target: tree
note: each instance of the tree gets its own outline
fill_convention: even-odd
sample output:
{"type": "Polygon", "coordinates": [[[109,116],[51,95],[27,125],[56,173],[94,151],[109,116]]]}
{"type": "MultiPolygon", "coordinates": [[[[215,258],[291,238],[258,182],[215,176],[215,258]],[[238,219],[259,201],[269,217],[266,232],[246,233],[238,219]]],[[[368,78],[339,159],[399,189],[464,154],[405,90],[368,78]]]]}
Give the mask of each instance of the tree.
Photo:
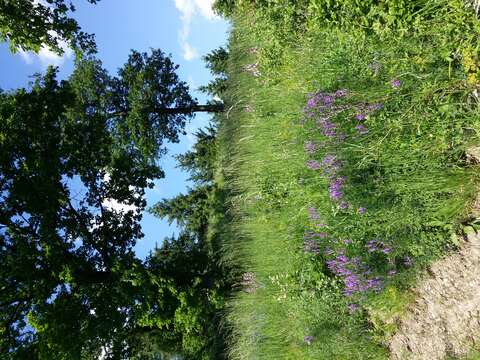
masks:
{"type": "Polygon", "coordinates": [[[67,82],[58,83],[55,78],[55,70],[51,68],[44,77],[38,77],[31,91],[22,89],[12,94],[2,94],[0,105],[0,189],[2,196],[0,211],[0,257],[2,264],[0,280],[0,326],[2,351],[18,355],[24,353],[46,359],[53,354],[64,357],[95,356],[103,346],[119,357],[124,350],[121,344],[133,324],[135,305],[141,295],[138,282],[142,275],[140,262],[133,256],[132,245],[142,236],[139,223],[145,203],[143,195],[149,180],[159,175],[159,170],[138,152],[132,151],[125,145],[116,143],[106,122],[94,112],[76,112],[75,87],[67,82]],[[108,199],[136,206],[136,211],[120,212],[104,205],[108,199]]]}
{"type": "Polygon", "coordinates": [[[151,308],[155,311],[149,312],[148,319],[150,325],[155,323],[160,335],[152,341],[164,347],[170,346],[179,351],[189,359],[224,359],[225,340],[227,331],[223,328],[219,314],[224,308],[227,296],[232,286],[233,280],[229,270],[220,260],[220,248],[209,225],[213,209],[218,207],[217,186],[214,181],[215,166],[217,161],[216,128],[209,126],[196,132],[197,140],[192,149],[185,154],[176,157],[180,167],[190,173],[194,186],[185,194],[181,194],[169,199],[164,199],[150,209],[151,213],[161,218],[165,218],[171,223],[175,221],[180,229],[180,234],[165,239],[160,247],[156,249],[147,260],[147,266],[151,274],[161,280],[158,292],[166,293],[165,284],[169,284],[170,303],[170,307],[165,308],[165,302],[151,308]]]}
{"type": "Polygon", "coordinates": [[[225,17],[231,17],[236,7],[236,4],[237,0],[215,0],[213,4],[213,8],[216,13],[225,17]]]}
{"type": "Polygon", "coordinates": [[[157,163],[158,156],[165,153],[165,141],[176,142],[197,105],[196,100],[189,95],[187,85],[176,76],[177,66],[159,50],[154,50],[150,55],[133,52],[116,77],[111,77],[94,57],[80,58],[71,77],[63,82],[56,81],[56,69],[50,68],[44,76],[38,76],[31,89],[0,94],[0,271],[0,350],[12,358],[96,359],[103,351],[108,358],[130,358],[143,333],[159,330],[142,321],[153,308],[162,309],[158,304],[171,304],[169,297],[178,299],[175,279],[154,275],[134,255],[132,248],[142,236],[140,222],[146,203],[144,198],[145,188],[153,186],[153,180],[164,175],[157,163]],[[120,211],[112,203],[127,207],[120,211]],[[184,112],[171,109],[189,109],[184,112]]]}
{"type": "MultiPolygon", "coordinates": [[[[49,48],[61,55],[63,53],[62,42],[72,47],[89,51],[94,51],[95,47],[93,36],[82,32],[77,22],[73,19],[69,17],[69,13],[75,11],[75,7],[70,3],[67,5],[64,0],[0,0],[0,39],[3,41],[9,40],[10,44],[10,48],[14,53],[19,49],[37,52],[43,47],[49,48]]],[[[99,0],[87,0],[89,3],[96,4],[99,0]]]]}
{"type": "Polygon", "coordinates": [[[210,95],[215,96],[222,97],[227,89],[227,78],[228,52],[225,48],[221,47],[215,49],[205,56],[203,58],[207,68],[209,69],[214,78],[205,86],[200,87],[200,90],[210,95]]]}
{"type": "Polygon", "coordinates": [[[183,154],[175,156],[178,163],[178,167],[192,175],[188,178],[198,184],[202,184],[211,183],[214,178],[215,165],[217,153],[216,135],[217,131],[215,127],[210,125],[203,129],[199,129],[194,135],[196,137],[196,141],[191,150],[183,154]]]}

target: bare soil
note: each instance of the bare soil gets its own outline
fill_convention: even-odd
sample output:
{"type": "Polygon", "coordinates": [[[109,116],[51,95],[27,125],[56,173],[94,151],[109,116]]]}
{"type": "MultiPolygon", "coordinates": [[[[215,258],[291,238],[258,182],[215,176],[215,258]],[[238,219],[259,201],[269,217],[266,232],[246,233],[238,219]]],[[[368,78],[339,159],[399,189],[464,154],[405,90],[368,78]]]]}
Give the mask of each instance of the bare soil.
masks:
{"type": "Polygon", "coordinates": [[[398,322],[398,332],[389,340],[390,359],[401,360],[409,359],[428,360],[443,359],[447,357],[463,357],[479,345],[480,339],[480,234],[472,232],[462,242],[459,252],[442,259],[431,266],[426,277],[415,287],[416,300],[398,322]]]}

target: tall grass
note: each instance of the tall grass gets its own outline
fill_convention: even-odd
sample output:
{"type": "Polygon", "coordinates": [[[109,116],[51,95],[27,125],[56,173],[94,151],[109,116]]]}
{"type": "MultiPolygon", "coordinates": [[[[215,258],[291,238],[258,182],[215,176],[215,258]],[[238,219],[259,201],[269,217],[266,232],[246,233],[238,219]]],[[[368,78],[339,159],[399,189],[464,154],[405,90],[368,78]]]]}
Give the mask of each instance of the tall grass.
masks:
{"type": "Polygon", "coordinates": [[[478,185],[478,170],[466,164],[463,157],[466,146],[480,141],[480,111],[461,64],[453,64],[438,53],[436,43],[427,41],[424,32],[399,40],[393,33],[383,39],[333,29],[312,31],[296,43],[282,46],[281,59],[275,63],[260,60],[257,76],[246,66],[264,58],[274,39],[263,37],[255,14],[242,12],[234,18],[230,46],[228,109],[218,132],[222,158],[216,181],[225,188],[225,211],[230,222],[222,224],[224,261],[242,273],[253,274],[246,285],[239,276],[239,290],[228,306],[228,323],[231,328],[229,358],[234,359],[385,359],[387,355],[384,344],[394,329],[393,318],[399,315],[409,298],[406,290],[423,267],[456,246],[456,238],[478,185]],[[306,101],[319,91],[331,94],[345,88],[348,95],[336,101],[345,108],[331,119],[345,138],[332,140],[322,134],[317,122],[321,115],[305,116],[306,101]],[[345,280],[327,265],[339,253],[351,259],[356,257],[370,269],[367,276],[381,279],[381,287],[344,296],[345,280]],[[338,175],[345,178],[342,202],[333,200],[329,191],[331,179],[306,165],[308,161],[322,162],[327,154],[333,154],[342,164],[338,175]],[[360,120],[355,119],[365,103],[383,105],[360,120]],[[375,239],[390,248],[388,252],[368,251],[368,242],[375,239]],[[327,234],[309,247],[304,236],[308,231],[327,234]],[[322,229],[308,217],[313,208],[322,220],[322,229]],[[308,154],[305,150],[306,141],[324,144],[308,154]],[[365,131],[356,128],[361,123],[365,131]]]}

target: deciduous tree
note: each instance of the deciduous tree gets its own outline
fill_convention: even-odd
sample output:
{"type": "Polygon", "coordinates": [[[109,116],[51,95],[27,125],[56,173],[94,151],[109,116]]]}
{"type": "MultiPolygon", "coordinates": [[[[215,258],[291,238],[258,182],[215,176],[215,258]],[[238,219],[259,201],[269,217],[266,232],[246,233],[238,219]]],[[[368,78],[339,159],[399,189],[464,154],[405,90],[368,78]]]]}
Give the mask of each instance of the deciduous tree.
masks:
{"type": "MultiPolygon", "coordinates": [[[[179,298],[176,279],[151,272],[133,253],[133,245],[143,236],[140,223],[145,204],[145,189],[153,185],[153,180],[164,175],[157,158],[165,153],[165,143],[178,141],[187,121],[191,119],[198,103],[189,94],[187,86],[176,75],[177,66],[158,49],[149,54],[133,52],[116,77],[109,75],[94,57],[78,58],[75,70],[68,80],[57,81],[55,68],[50,68],[44,76],[38,76],[31,88],[0,94],[0,264],[0,350],[12,358],[57,358],[61,359],[96,358],[102,353],[109,358],[129,358],[142,333],[158,330],[142,320],[154,306],[165,309],[172,307],[179,298]]],[[[180,266],[175,259],[171,264],[180,266]]]]}
{"type": "MultiPolygon", "coordinates": [[[[70,17],[71,13],[75,11],[73,4],[64,0],[0,0],[0,39],[4,41],[9,40],[10,49],[14,52],[21,50],[38,52],[42,47],[46,47],[54,51],[59,54],[63,54],[62,42],[66,45],[83,50],[92,51],[96,48],[93,40],[93,36],[82,32],[76,20],[70,17]]],[[[95,4],[100,0],[85,0],[90,3],[95,4]]]]}

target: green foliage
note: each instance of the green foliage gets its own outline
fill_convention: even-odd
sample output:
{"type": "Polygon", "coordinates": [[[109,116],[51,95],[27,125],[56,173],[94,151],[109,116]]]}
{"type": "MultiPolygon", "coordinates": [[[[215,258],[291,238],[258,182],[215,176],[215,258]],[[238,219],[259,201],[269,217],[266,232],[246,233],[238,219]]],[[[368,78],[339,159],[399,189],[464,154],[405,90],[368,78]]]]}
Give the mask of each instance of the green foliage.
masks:
{"type": "Polygon", "coordinates": [[[201,86],[200,90],[207,94],[214,96],[222,97],[227,89],[227,69],[228,51],[224,48],[220,47],[220,48],[214,50],[202,58],[205,62],[207,67],[210,71],[214,78],[205,86],[201,86]]]}
{"type": "Polygon", "coordinates": [[[124,136],[130,136],[137,140],[141,150],[155,156],[157,149],[162,146],[161,140],[165,138],[172,142],[178,142],[178,135],[183,132],[186,122],[193,117],[193,112],[178,113],[173,116],[164,110],[170,108],[190,108],[197,102],[188,94],[188,87],[185,82],[181,81],[176,73],[178,65],[174,64],[169,56],[165,55],[162,51],[157,49],[150,54],[133,51],[129,57],[127,62],[119,71],[119,79],[113,79],[114,95],[113,102],[121,112],[126,113],[125,121],[124,136]],[[148,116],[148,121],[140,121],[147,118],[148,116]]]}
{"type": "Polygon", "coordinates": [[[203,57],[204,62],[205,61],[207,68],[211,71],[212,75],[221,75],[225,76],[227,72],[228,51],[224,47],[219,47],[219,48],[212,50],[210,53],[203,57]]]}
{"type": "MultiPolygon", "coordinates": [[[[214,176],[217,160],[216,130],[213,126],[201,129],[196,133],[197,140],[192,149],[185,154],[177,156],[179,167],[190,173],[194,186],[185,193],[170,199],[164,199],[150,209],[151,213],[161,218],[166,218],[170,223],[175,222],[181,230],[179,236],[164,239],[163,244],[151,254],[147,261],[148,267],[155,280],[162,279],[161,284],[168,283],[170,296],[168,310],[165,311],[165,296],[160,296],[157,301],[161,301],[163,305],[154,305],[148,316],[149,321],[157,327],[161,335],[156,341],[161,345],[167,338],[172,342],[163,346],[179,351],[186,359],[220,359],[224,357],[224,346],[225,333],[220,332],[221,324],[220,312],[224,309],[226,297],[230,290],[231,284],[229,269],[220,263],[217,241],[212,233],[211,216],[224,214],[217,213],[219,185],[214,182],[214,176]]],[[[159,292],[164,292],[160,289],[164,285],[159,285],[159,292]]]]}
{"type": "Polygon", "coordinates": [[[230,17],[233,13],[235,9],[235,6],[236,0],[215,0],[213,4],[213,8],[216,13],[225,17],[230,17]]]}
{"type": "Polygon", "coordinates": [[[176,156],[179,168],[191,174],[190,180],[196,183],[204,184],[212,182],[214,178],[216,155],[217,157],[216,134],[216,128],[210,125],[204,129],[199,130],[193,135],[196,137],[196,141],[191,150],[184,154],[176,156]]]}
{"type": "MultiPolygon", "coordinates": [[[[155,331],[157,327],[141,323],[153,306],[173,318],[180,290],[174,287],[176,278],[154,278],[147,266],[134,256],[133,247],[142,236],[140,222],[146,203],[144,197],[146,188],[153,186],[153,180],[162,177],[163,173],[157,162],[166,141],[176,142],[188,119],[194,116],[189,108],[195,104],[184,82],[180,81],[175,72],[178,67],[159,50],[153,50],[151,55],[133,52],[117,77],[110,76],[94,57],[78,58],[74,72],[67,81],[57,82],[55,68],[49,68],[44,76],[38,75],[32,88],[0,94],[0,190],[2,201],[0,208],[0,258],[3,266],[0,272],[0,349],[11,354],[11,358],[21,357],[26,353],[41,359],[97,358],[103,347],[109,357],[117,359],[130,358],[149,326],[155,331]],[[130,210],[117,210],[111,203],[129,206],[130,210]],[[181,107],[181,111],[169,112],[173,106],[181,107]]],[[[170,265],[187,269],[186,260],[173,258],[170,265]]],[[[172,326],[169,321],[159,319],[158,327],[172,326]]],[[[192,252],[199,264],[203,264],[201,253],[192,252]]]]}
{"type": "MultiPolygon", "coordinates": [[[[0,4],[0,40],[9,42],[10,49],[14,52],[20,50],[38,52],[42,47],[46,47],[61,55],[63,53],[62,42],[66,42],[70,46],[84,51],[91,52],[95,51],[96,47],[92,36],[81,31],[77,22],[68,15],[76,10],[72,3],[67,3],[63,0],[48,0],[44,1],[22,0],[3,0],[0,4]]],[[[99,0],[87,0],[89,3],[96,4],[99,0]]]]}
{"type": "MultiPolygon", "coordinates": [[[[134,320],[134,304],[139,298],[139,286],[125,280],[143,275],[131,248],[141,234],[139,225],[140,213],[145,205],[143,194],[147,181],[159,174],[154,168],[147,172],[135,173],[135,169],[125,172],[120,167],[114,152],[114,142],[105,122],[85,133],[83,129],[91,119],[89,115],[76,117],[71,111],[75,103],[74,91],[68,82],[57,83],[55,70],[50,68],[44,77],[38,77],[31,91],[22,89],[10,94],[3,94],[0,105],[2,142],[0,165],[2,200],[0,212],[2,269],[0,278],[2,287],[0,325],[3,333],[1,347],[17,353],[33,348],[43,358],[53,353],[69,358],[92,353],[112,341],[120,341],[134,320]],[[109,198],[123,203],[135,205],[138,209],[121,214],[102,205],[109,198]],[[72,182],[79,180],[85,190],[84,196],[75,195],[72,182]],[[25,320],[27,316],[35,332],[27,329],[25,320]],[[90,141],[96,141],[95,146],[90,147],[90,141]],[[113,332],[119,335],[112,340],[113,332]]],[[[143,160],[140,155],[122,153],[127,164],[143,160]]],[[[123,351],[112,346],[112,352],[123,351]]]]}

